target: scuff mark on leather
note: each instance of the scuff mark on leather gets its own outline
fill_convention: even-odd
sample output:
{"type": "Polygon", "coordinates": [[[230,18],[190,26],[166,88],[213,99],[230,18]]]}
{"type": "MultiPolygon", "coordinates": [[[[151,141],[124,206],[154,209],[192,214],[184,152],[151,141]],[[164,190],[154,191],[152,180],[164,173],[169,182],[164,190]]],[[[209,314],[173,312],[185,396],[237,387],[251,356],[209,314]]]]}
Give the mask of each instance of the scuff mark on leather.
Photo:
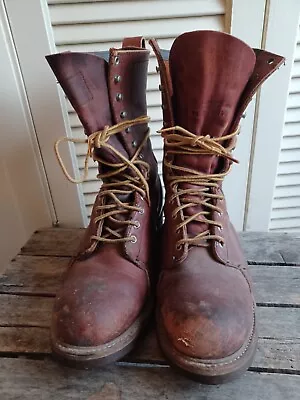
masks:
{"type": "Polygon", "coordinates": [[[190,344],[189,344],[187,339],[182,338],[178,338],[177,341],[180,342],[184,343],[184,344],[186,347],[190,347],[190,344]]]}

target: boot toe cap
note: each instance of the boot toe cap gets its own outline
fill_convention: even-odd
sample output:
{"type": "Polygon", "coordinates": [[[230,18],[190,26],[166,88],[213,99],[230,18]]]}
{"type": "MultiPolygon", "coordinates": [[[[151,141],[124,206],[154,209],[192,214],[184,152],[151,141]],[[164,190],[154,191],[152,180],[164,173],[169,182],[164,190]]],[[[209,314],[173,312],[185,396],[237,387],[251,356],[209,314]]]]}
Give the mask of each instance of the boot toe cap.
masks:
{"type": "Polygon", "coordinates": [[[254,316],[252,295],[247,287],[245,292],[241,291],[224,292],[220,287],[214,287],[211,284],[209,292],[198,280],[198,291],[193,291],[194,285],[190,286],[190,290],[188,294],[183,280],[174,285],[168,296],[165,297],[160,309],[160,316],[167,339],[178,352],[187,356],[205,360],[221,359],[231,355],[238,351],[250,338],[253,330],[254,316]]]}
{"type": "Polygon", "coordinates": [[[106,276],[101,269],[102,274],[94,276],[85,273],[81,278],[68,279],[58,294],[56,299],[52,316],[52,337],[59,342],[74,346],[95,346],[105,344],[113,340],[125,332],[138,317],[143,307],[145,300],[147,288],[146,279],[143,285],[137,285],[134,278],[121,273],[114,274],[110,273],[106,276]]]}

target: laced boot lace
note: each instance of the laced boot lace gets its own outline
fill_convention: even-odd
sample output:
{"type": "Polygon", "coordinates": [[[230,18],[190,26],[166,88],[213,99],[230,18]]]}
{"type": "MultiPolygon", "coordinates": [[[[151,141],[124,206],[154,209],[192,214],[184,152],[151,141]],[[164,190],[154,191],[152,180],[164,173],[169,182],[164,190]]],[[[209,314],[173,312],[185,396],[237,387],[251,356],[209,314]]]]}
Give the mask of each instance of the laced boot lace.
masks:
{"type": "Polygon", "coordinates": [[[217,240],[223,244],[224,240],[221,236],[211,234],[210,226],[214,225],[222,228],[222,224],[213,220],[210,216],[212,211],[222,212],[221,209],[213,204],[213,199],[223,199],[224,195],[212,193],[211,189],[219,187],[224,178],[229,173],[230,167],[226,172],[211,174],[207,174],[188,168],[174,164],[173,157],[167,157],[171,155],[212,155],[224,157],[234,162],[239,162],[230,155],[234,146],[235,140],[231,140],[241,131],[239,127],[232,133],[222,137],[214,138],[208,135],[204,136],[199,136],[179,126],[173,126],[159,131],[164,139],[165,150],[164,165],[170,172],[167,178],[173,193],[170,198],[170,202],[176,200],[178,205],[171,214],[174,219],[178,213],[181,213],[181,221],[176,227],[176,231],[186,227],[190,222],[197,221],[206,224],[209,228],[193,237],[185,237],[179,240],[176,245],[179,248],[185,244],[197,246],[207,246],[207,240],[217,240]],[[201,211],[189,216],[184,215],[184,210],[193,207],[201,206],[201,211]],[[229,144],[226,148],[219,142],[228,141],[229,139],[229,144]],[[194,185],[192,188],[183,189],[184,184],[194,185]],[[188,196],[194,196],[193,200],[188,196]]]}
{"type": "Polygon", "coordinates": [[[126,217],[133,211],[143,213],[143,209],[137,206],[133,203],[134,193],[137,192],[150,204],[149,186],[147,180],[149,173],[150,167],[148,163],[139,159],[139,155],[149,136],[149,131],[131,159],[127,159],[121,153],[108,143],[108,139],[112,136],[123,131],[127,128],[140,124],[144,124],[149,122],[150,118],[146,116],[137,118],[120,123],[110,127],[106,126],[103,130],[95,132],[85,139],[63,137],[57,140],[55,144],[55,153],[64,174],[69,181],[73,183],[81,183],[86,180],[88,173],[88,161],[90,157],[108,167],[110,171],[97,174],[97,178],[103,181],[98,197],[100,205],[96,206],[97,214],[94,218],[94,223],[102,223],[102,232],[101,236],[91,236],[91,239],[101,242],[108,242],[112,243],[129,241],[136,242],[136,236],[125,237],[126,227],[130,225],[138,227],[137,223],[126,217]],[[59,153],[59,146],[62,142],[83,143],[88,143],[87,151],[85,159],[83,176],[78,180],[70,176],[59,153]],[[96,156],[94,149],[106,149],[112,152],[120,159],[120,163],[110,163],[96,156]],[[122,197],[133,201],[122,201],[122,197]],[[113,224],[105,223],[108,219],[113,224]],[[144,175],[141,171],[141,168],[145,171],[144,175]]]}

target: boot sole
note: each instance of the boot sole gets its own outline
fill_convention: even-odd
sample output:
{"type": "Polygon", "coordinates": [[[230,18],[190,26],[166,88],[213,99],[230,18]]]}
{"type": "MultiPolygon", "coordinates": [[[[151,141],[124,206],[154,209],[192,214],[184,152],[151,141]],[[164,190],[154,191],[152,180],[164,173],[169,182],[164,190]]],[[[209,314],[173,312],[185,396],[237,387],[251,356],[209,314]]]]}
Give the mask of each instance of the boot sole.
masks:
{"type": "Polygon", "coordinates": [[[159,344],[164,354],[172,366],[178,369],[190,378],[199,382],[212,385],[224,383],[235,379],[243,374],[251,365],[254,358],[257,346],[257,333],[256,326],[254,321],[252,332],[250,337],[237,352],[225,358],[214,360],[205,360],[187,356],[177,350],[172,345],[163,326],[159,313],[157,313],[157,331],[159,344]]]}
{"type": "Polygon", "coordinates": [[[96,346],[75,346],[67,344],[57,340],[52,331],[51,334],[51,344],[53,356],[60,361],[69,366],[80,369],[89,369],[104,366],[113,363],[117,361],[129,353],[134,347],[139,337],[146,325],[153,308],[153,303],[151,299],[142,312],[132,325],[122,334],[110,342],[96,346]]]}

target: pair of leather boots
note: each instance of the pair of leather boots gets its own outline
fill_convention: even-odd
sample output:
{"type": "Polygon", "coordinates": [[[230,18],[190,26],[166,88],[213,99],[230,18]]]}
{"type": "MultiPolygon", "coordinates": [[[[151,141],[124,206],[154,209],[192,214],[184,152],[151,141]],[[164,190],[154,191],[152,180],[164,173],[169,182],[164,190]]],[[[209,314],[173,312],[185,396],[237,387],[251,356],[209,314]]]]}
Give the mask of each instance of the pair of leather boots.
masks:
{"type": "Polygon", "coordinates": [[[162,218],[162,192],[156,161],[150,144],[146,100],[146,89],[149,54],[142,37],[124,39],[122,48],[96,53],[67,52],[48,56],[47,60],[84,127],[88,148],[86,167],[89,155],[98,162],[102,186],[96,198],[89,225],[77,255],[66,272],[62,286],[57,295],[53,312],[51,335],[54,354],[69,363],[86,368],[116,361],[132,350],[152,311],[156,300],[156,324],[159,343],[170,363],[206,383],[221,383],[248,369],[255,353],[257,336],[253,291],[244,256],[235,230],[230,222],[222,189],[222,182],[234,159],[232,155],[239,129],[239,122],[247,105],[260,86],[284,61],[283,57],[261,50],[253,49],[240,40],[227,34],[211,31],[196,31],[183,34],[176,39],[170,51],[160,50],[155,40],[150,41],[158,61],[162,93],[163,127],[160,131],[164,139],[163,180],[165,185],[164,224],[162,218]]]}

